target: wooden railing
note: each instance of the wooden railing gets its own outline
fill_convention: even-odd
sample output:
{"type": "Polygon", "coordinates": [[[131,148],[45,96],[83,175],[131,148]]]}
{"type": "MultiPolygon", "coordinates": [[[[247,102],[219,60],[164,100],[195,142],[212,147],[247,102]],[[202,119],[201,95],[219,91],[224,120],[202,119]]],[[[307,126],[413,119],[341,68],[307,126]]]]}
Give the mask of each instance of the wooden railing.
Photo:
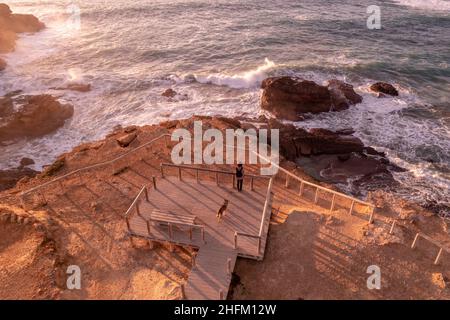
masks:
{"type": "MultiPolygon", "coordinates": [[[[162,221],[151,218],[151,212],[147,213],[148,217],[147,218],[143,216],[141,211],[140,204],[143,197],[145,201],[149,202],[148,191],[147,187],[145,185],[137,195],[128,209],[125,214],[125,218],[128,231],[132,234],[132,230],[130,224],[130,220],[133,214],[137,214],[141,219],[145,221],[147,229],[147,234],[150,238],[151,234],[151,222],[161,223],[162,221]]],[[[197,229],[200,230],[202,241],[205,242],[205,228],[203,225],[199,225],[184,223],[171,222],[163,221],[168,225],[168,229],[169,239],[172,240],[173,238],[173,226],[181,226],[189,228],[189,237],[191,241],[193,237],[193,230],[197,229]]]]}
{"type": "MultiPolygon", "coordinates": [[[[178,178],[181,182],[182,178],[182,170],[196,171],[195,172],[196,181],[199,182],[200,178],[199,172],[204,172],[213,173],[215,177],[215,181],[218,186],[220,183],[219,174],[231,176],[232,179],[231,182],[232,187],[234,188],[236,184],[236,177],[234,172],[221,170],[210,169],[192,166],[184,165],[179,165],[167,163],[162,163],[160,166],[161,176],[164,177],[165,173],[164,168],[177,168],[177,174],[178,178]]],[[[252,192],[254,189],[254,180],[259,179],[269,179],[272,177],[266,176],[254,175],[250,175],[246,174],[243,179],[250,179],[250,185],[252,192]]]]}
{"type": "MultiPolygon", "coordinates": [[[[66,179],[73,176],[78,176],[81,184],[83,183],[82,173],[91,170],[99,168],[105,166],[110,165],[114,165],[118,161],[156,142],[161,139],[165,139],[166,146],[169,146],[169,142],[170,134],[161,134],[161,135],[147,142],[142,145],[131,150],[111,160],[106,161],[91,165],[75,170],[56,178],[37,186],[22,192],[20,195],[22,205],[24,205],[25,199],[26,196],[32,193],[38,192],[45,202],[46,202],[45,196],[42,189],[53,184],[59,184],[60,187],[63,188],[62,182],[66,179]]],[[[8,197],[10,195],[4,195],[0,199],[8,197]]]]}
{"type": "Polygon", "coordinates": [[[262,160],[267,163],[268,161],[274,167],[278,168],[278,175],[283,174],[285,175],[285,187],[288,188],[290,184],[290,180],[295,180],[300,183],[299,196],[302,196],[304,192],[305,186],[309,186],[315,189],[314,204],[318,202],[320,194],[320,191],[331,194],[332,196],[331,204],[330,208],[330,212],[333,211],[336,202],[336,198],[338,197],[350,200],[351,201],[349,209],[350,215],[353,211],[355,204],[359,204],[366,207],[369,214],[370,214],[369,221],[372,224],[374,217],[374,212],[375,206],[372,204],[354,197],[345,194],[319,185],[305,180],[295,175],[287,170],[283,168],[278,164],[273,162],[257,153],[255,154],[262,160]]]}

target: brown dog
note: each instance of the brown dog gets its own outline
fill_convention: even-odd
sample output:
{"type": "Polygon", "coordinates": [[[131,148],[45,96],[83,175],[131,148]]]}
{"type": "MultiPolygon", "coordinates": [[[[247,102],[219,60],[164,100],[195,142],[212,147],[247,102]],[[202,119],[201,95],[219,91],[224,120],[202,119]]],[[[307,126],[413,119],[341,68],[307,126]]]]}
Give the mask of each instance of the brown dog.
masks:
{"type": "Polygon", "coordinates": [[[220,222],[224,214],[227,209],[227,208],[229,201],[225,199],[224,202],[224,203],[219,209],[216,216],[217,216],[219,222],[220,222]]]}

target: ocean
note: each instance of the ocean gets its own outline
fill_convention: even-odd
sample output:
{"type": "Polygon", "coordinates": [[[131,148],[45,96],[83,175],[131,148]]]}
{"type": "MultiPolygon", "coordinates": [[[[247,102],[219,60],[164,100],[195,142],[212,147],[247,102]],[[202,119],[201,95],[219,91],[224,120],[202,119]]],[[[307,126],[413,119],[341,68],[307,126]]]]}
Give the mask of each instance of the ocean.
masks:
{"type": "Polygon", "coordinates": [[[63,0],[29,1],[12,0],[7,2],[16,13],[33,13],[47,24],[47,29],[37,34],[21,36],[15,52],[4,56],[10,65],[0,77],[0,95],[19,89],[28,94],[50,93],[74,105],[76,114],[64,127],[49,136],[0,147],[0,163],[2,168],[17,166],[18,161],[25,156],[34,158],[37,168],[50,163],[60,154],[83,142],[100,139],[116,125],[153,124],[170,119],[179,119],[194,115],[259,116],[260,83],[265,77],[279,75],[296,75],[321,83],[333,77],[352,83],[364,98],[364,102],[343,112],[314,115],[295,125],[306,128],[321,127],[333,129],[353,128],[364,143],[386,153],[391,161],[407,169],[405,173],[394,173],[396,179],[402,183],[399,193],[414,200],[450,203],[450,1],[392,0],[379,1],[279,0],[174,0],[119,0],[115,1],[93,0],[67,1],[63,0]],[[370,94],[368,86],[375,81],[388,81],[400,89],[400,97],[379,99],[370,94]],[[92,83],[93,91],[86,93],[53,91],[49,88],[61,86],[70,81],[92,83]],[[366,24],[369,5],[378,5],[381,10],[381,30],[369,30],[366,24]],[[166,88],[172,88],[181,94],[171,101],[160,95],[166,88]]]}

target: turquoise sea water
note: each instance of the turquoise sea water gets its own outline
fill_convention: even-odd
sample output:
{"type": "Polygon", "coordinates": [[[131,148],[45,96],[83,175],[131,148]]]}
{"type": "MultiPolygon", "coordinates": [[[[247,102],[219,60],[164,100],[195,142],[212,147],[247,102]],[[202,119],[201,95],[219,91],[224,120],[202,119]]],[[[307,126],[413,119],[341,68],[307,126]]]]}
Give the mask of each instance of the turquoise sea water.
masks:
{"type": "Polygon", "coordinates": [[[357,135],[367,144],[387,152],[391,160],[410,170],[395,177],[409,188],[402,191],[405,195],[423,200],[449,202],[450,166],[450,1],[387,0],[383,1],[304,0],[294,1],[269,0],[247,1],[225,0],[90,1],[13,1],[6,2],[17,12],[33,13],[46,23],[48,28],[39,34],[20,37],[16,52],[5,56],[10,66],[0,78],[0,94],[19,89],[29,93],[51,92],[75,105],[74,118],[61,130],[44,138],[1,147],[0,159],[2,167],[15,165],[21,157],[27,155],[37,160],[38,166],[51,162],[59,154],[82,142],[100,138],[117,124],[146,124],[198,114],[219,114],[230,116],[259,114],[260,81],[268,76],[288,74],[300,76],[320,82],[337,77],[352,83],[364,98],[364,103],[344,112],[316,115],[296,125],[305,127],[354,128],[357,135]],[[391,82],[400,88],[400,98],[377,99],[367,91],[369,84],[379,80],[391,82]],[[91,82],[94,90],[88,94],[55,92],[48,88],[62,85],[69,81],[91,82]],[[369,30],[366,25],[368,5],[380,5],[382,30],[369,30]],[[172,102],[161,96],[161,92],[170,87],[182,94],[172,102]]]}

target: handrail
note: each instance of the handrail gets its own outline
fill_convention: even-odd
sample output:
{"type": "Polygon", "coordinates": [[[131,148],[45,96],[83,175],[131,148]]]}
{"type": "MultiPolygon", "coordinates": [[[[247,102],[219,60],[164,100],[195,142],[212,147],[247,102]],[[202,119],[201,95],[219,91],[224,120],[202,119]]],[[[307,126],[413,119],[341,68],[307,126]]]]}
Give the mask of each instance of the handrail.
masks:
{"type": "MultiPolygon", "coordinates": [[[[75,174],[78,174],[84,171],[100,167],[106,165],[114,163],[119,160],[153,143],[162,138],[168,136],[172,135],[165,133],[147,142],[142,145],[131,150],[111,160],[92,165],[75,170],[64,175],[22,192],[21,192],[20,196],[23,197],[28,194],[51,184],[62,180],[66,178],[75,174]]],[[[373,210],[375,207],[374,205],[359,199],[331,189],[327,188],[311,182],[305,180],[295,175],[253,150],[250,151],[255,154],[261,159],[268,163],[270,163],[276,167],[287,175],[299,181],[304,184],[311,186],[324,191],[332,193],[351,200],[357,203],[368,206],[373,210]]],[[[5,195],[0,197],[0,199],[5,198],[11,195],[5,195]]],[[[239,146],[232,146],[236,148],[243,149],[238,147],[239,146]]],[[[206,170],[201,168],[196,169],[199,170],[206,170]]],[[[257,177],[264,177],[262,176],[254,176],[257,177]]],[[[225,144],[226,147],[230,145],[225,144]]]]}
{"type": "MultiPolygon", "coordinates": [[[[32,192],[49,185],[56,182],[60,181],[68,177],[86,170],[94,169],[102,166],[114,163],[119,160],[130,154],[135,152],[149,145],[166,136],[170,136],[170,134],[163,134],[147,142],[142,145],[131,150],[111,160],[106,161],[85,167],[77,169],[66,174],[49,181],[37,186],[22,192],[21,195],[22,196],[26,195],[32,192]]],[[[5,197],[7,196],[2,196],[5,197]]]]}
{"type": "Polygon", "coordinates": [[[141,197],[144,192],[147,192],[147,188],[145,185],[140,191],[133,201],[128,210],[127,210],[125,214],[125,218],[127,218],[132,209],[134,208],[138,200],[140,200],[141,197]]]}
{"type": "MultiPolygon", "coordinates": [[[[161,166],[163,166],[179,168],[191,170],[196,170],[206,172],[220,173],[223,174],[235,175],[235,173],[230,171],[219,170],[203,168],[190,166],[184,165],[179,165],[167,163],[161,163],[161,166]]],[[[245,174],[244,177],[267,179],[268,179],[272,178],[270,176],[266,176],[256,175],[245,174]]]]}
{"type": "Polygon", "coordinates": [[[259,157],[264,160],[264,161],[269,162],[287,175],[299,181],[304,184],[314,187],[318,189],[332,193],[351,200],[363,205],[373,208],[375,207],[373,204],[366,202],[354,197],[345,194],[319,185],[305,180],[293,174],[287,170],[263,156],[258,153],[254,151],[251,152],[253,152],[259,157]]]}

